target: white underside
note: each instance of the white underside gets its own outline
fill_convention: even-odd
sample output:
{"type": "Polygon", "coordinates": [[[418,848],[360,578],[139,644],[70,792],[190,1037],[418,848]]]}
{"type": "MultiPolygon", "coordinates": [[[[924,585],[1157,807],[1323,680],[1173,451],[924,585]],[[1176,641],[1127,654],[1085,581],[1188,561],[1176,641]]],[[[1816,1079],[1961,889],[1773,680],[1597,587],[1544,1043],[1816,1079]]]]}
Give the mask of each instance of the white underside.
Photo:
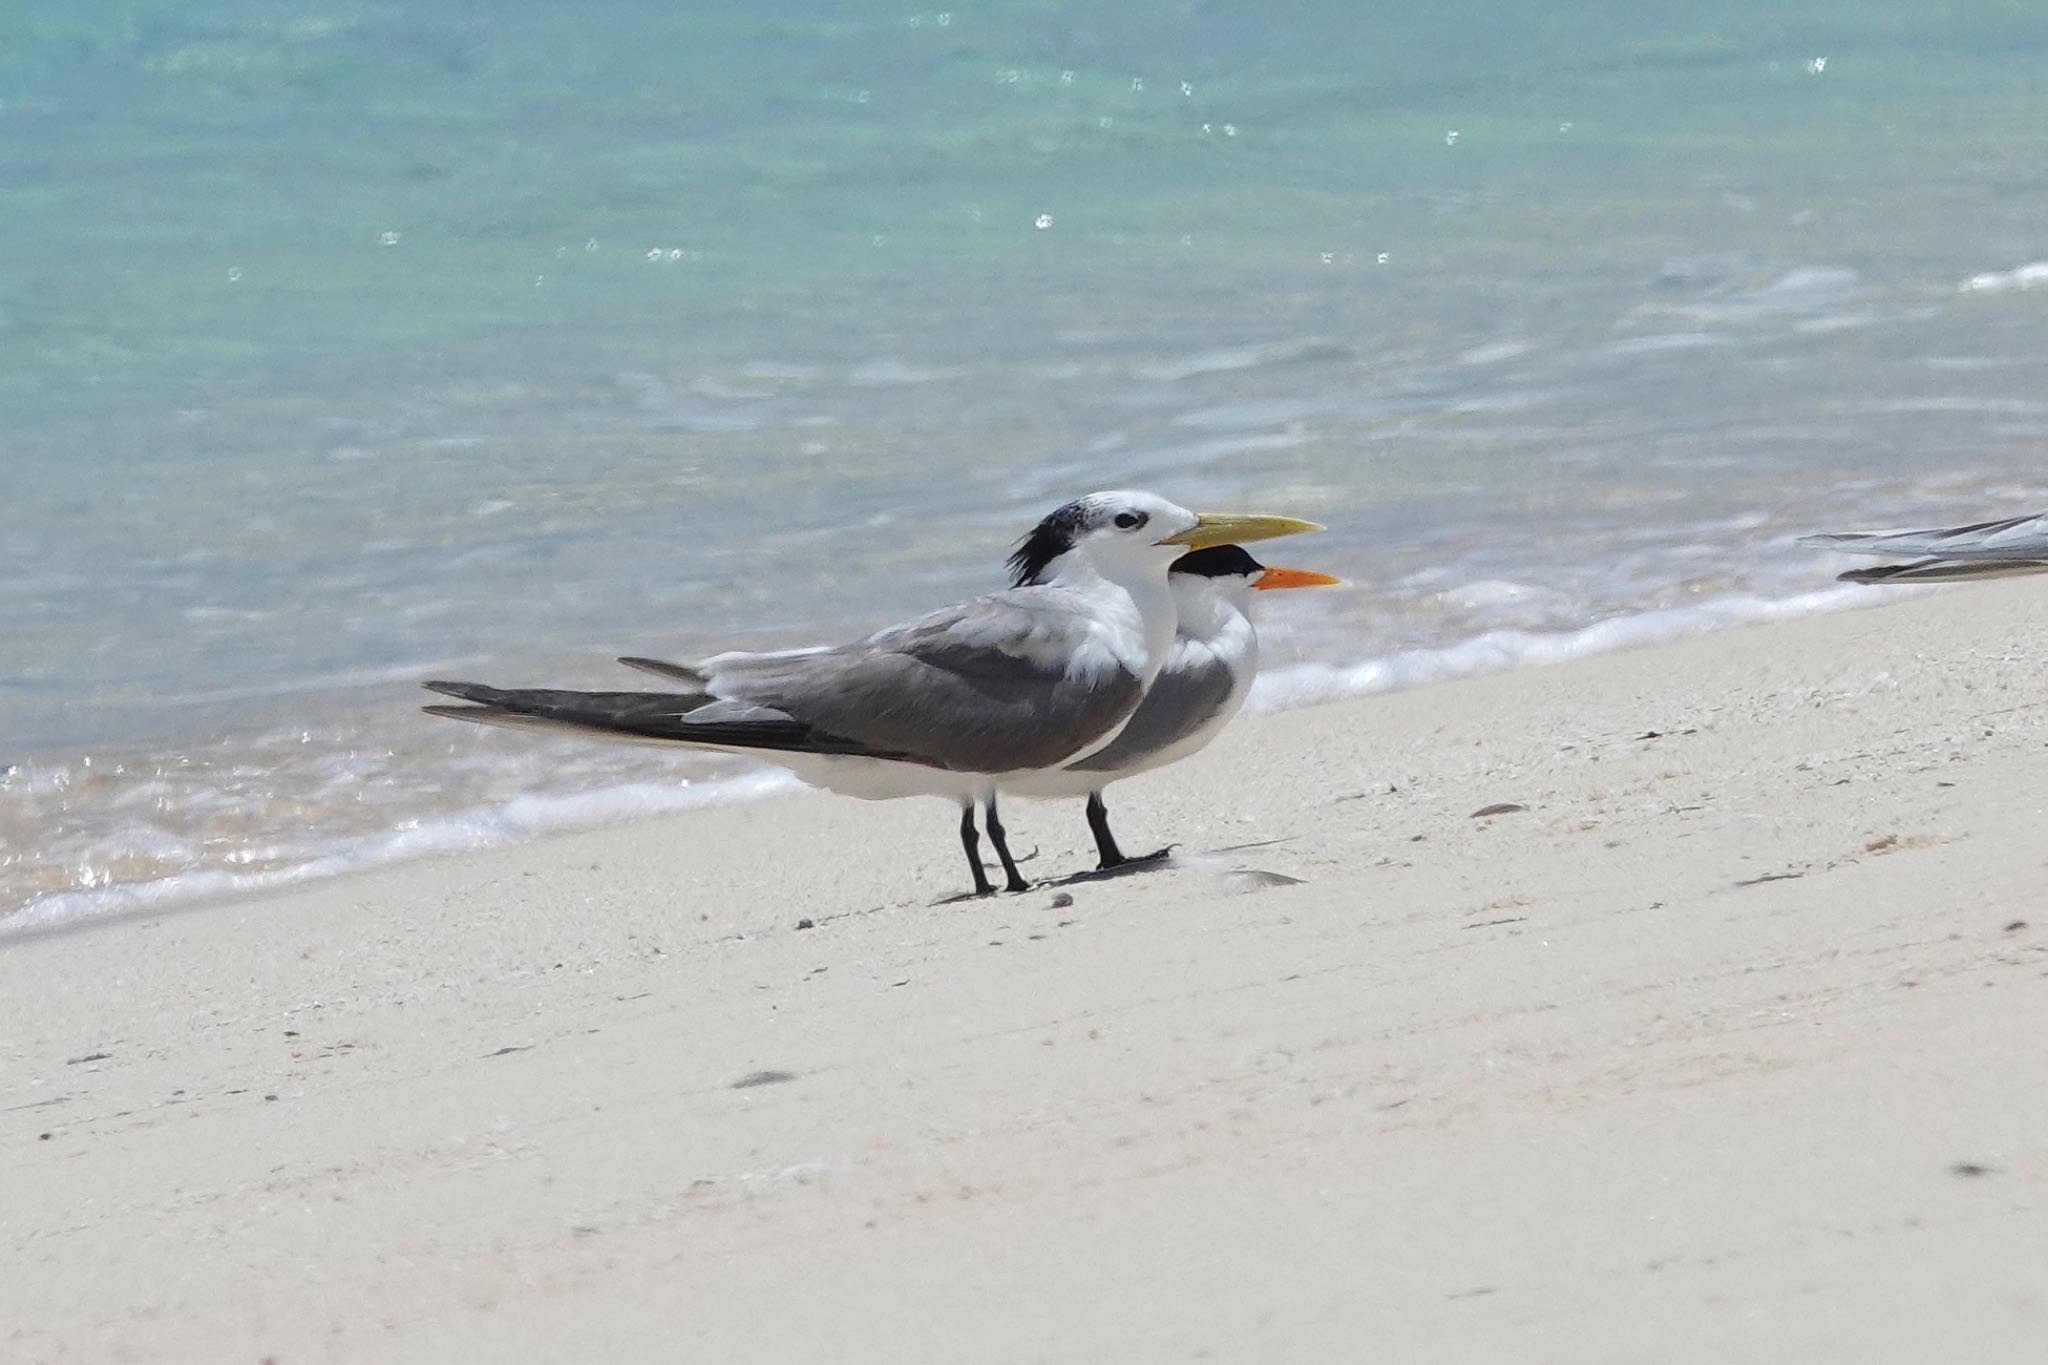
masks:
{"type": "Polygon", "coordinates": [[[864,800],[890,800],[916,796],[933,796],[963,804],[983,799],[994,791],[1001,779],[997,775],[954,772],[916,764],[854,756],[756,751],[746,751],[746,755],[784,767],[808,785],[864,800]]]}

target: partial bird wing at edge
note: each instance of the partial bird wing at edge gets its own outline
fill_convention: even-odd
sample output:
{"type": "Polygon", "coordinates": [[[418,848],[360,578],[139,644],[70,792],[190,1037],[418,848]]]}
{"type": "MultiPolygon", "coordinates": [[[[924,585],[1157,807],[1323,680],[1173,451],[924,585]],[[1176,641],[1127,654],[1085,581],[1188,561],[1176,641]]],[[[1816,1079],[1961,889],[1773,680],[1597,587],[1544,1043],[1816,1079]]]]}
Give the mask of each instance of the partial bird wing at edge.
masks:
{"type": "Polygon", "coordinates": [[[1961,560],[1927,559],[1905,564],[1878,566],[1847,571],[1837,576],[1840,581],[1864,583],[1954,581],[2014,577],[2048,571],[2048,560],[1961,560]]]}
{"type": "Polygon", "coordinates": [[[2048,560],[2048,513],[2027,516],[1949,528],[1909,531],[1825,534],[1803,536],[1797,542],[1803,546],[1860,554],[1932,557],[1936,559],[2048,560]]]}
{"type": "Polygon", "coordinates": [[[1948,528],[1910,531],[1806,535],[1798,540],[1802,546],[1859,554],[1918,557],[1914,562],[1847,571],[1838,576],[1841,581],[1863,583],[1951,581],[2014,576],[2048,571],[2048,513],[1948,528]]]}

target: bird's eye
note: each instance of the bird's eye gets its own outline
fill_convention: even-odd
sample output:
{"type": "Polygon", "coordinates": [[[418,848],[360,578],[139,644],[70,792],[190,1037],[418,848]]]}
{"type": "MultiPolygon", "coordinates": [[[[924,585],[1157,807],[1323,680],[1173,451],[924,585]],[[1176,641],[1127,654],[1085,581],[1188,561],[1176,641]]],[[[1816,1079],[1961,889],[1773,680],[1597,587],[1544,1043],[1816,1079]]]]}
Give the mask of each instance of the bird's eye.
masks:
{"type": "Polygon", "coordinates": [[[1118,528],[1128,530],[1136,529],[1143,526],[1148,519],[1145,513],[1127,511],[1116,515],[1113,522],[1118,528]]]}

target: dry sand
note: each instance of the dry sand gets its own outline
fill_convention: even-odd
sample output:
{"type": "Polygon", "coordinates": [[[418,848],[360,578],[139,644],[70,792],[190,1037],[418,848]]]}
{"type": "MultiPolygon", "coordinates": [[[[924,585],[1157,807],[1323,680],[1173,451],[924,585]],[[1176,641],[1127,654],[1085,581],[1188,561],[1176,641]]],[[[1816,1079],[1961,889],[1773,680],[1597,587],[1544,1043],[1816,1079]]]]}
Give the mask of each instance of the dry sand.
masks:
{"type": "MultiPolygon", "coordinates": [[[[963,880],[946,807],[795,796],[365,875],[296,893],[0,944],[5,1163],[0,1357],[8,1361],[1449,1361],[2039,1361],[2048,1345],[2048,582],[1929,591],[1884,607],[1245,721],[1202,758],[1112,793],[1127,846],[1170,831],[1192,855],[1153,874],[978,903],[931,905],[963,880]]],[[[1015,805],[1009,823],[1040,877],[1087,865],[1078,809],[1015,805]]]]}

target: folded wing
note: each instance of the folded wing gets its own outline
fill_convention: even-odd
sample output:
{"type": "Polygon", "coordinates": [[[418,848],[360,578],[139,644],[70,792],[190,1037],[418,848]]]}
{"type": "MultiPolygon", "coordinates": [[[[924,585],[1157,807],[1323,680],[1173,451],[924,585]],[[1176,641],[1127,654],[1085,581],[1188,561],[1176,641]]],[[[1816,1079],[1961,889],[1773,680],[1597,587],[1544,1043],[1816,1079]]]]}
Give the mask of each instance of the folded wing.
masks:
{"type": "Polygon", "coordinates": [[[427,687],[471,704],[463,707],[429,707],[430,713],[462,719],[706,747],[859,755],[962,771],[991,773],[1057,765],[1099,741],[1130,716],[1142,693],[1138,680],[1099,643],[1089,616],[1057,588],[1027,588],[976,599],[836,649],[724,655],[689,666],[633,657],[624,663],[687,684],[688,691],[667,693],[502,689],[461,682],[429,682],[427,687]]]}
{"type": "Polygon", "coordinates": [[[1205,654],[1195,666],[1164,668],[1126,724],[1106,746],[1069,765],[1074,771],[1117,772],[1140,770],[1151,760],[1210,725],[1232,702],[1238,683],[1228,664],[1205,654]]]}
{"type": "Polygon", "coordinates": [[[1800,545],[1860,554],[1918,557],[1913,562],[1850,571],[1839,576],[1845,581],[1864,582],[1952,580],[1998,577],[2048,571],[2048,513],[1949,528],[1893,532],[1830,534],[1801,537],[1800,545]]]}
{"type": "Polygon", "coordinates": [[[1099,642],[1099,626],[1062,588],[1040,587],[1011,590],[947,608],[839,649],[803,653],[721,656],[706,686],[717,697],[773,708],[837,736],[961,772],[1001,772],[1056,765],[1098,742],[1129,716],[1141,697],[1140,681],[1099,642]]]}

